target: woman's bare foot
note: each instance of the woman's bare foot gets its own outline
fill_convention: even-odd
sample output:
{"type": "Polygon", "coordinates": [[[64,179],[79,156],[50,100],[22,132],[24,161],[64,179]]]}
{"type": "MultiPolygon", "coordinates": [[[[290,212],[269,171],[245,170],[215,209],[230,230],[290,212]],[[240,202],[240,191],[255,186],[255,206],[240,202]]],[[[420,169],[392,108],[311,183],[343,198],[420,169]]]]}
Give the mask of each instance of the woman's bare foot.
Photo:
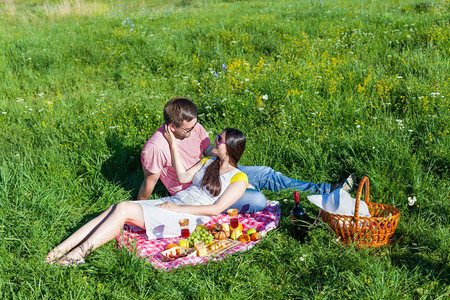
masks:
{"type": "Polygon", "coordinates": [[[83,260],[84,256],[84,254],[79,250],[81,249],[75,249],[73,250],[62,257],[58,259],[57,264],[63,266],[69,266],[79,262],[83,260]]]}
{"type": "Polygon", "coordinates": [[[64,254],[64,252],[63,252],[57,248],[53,248],[47,255],[45,261],[45,263],[51,264],[55,262],[57,260],[61,258],[64,254]]]}

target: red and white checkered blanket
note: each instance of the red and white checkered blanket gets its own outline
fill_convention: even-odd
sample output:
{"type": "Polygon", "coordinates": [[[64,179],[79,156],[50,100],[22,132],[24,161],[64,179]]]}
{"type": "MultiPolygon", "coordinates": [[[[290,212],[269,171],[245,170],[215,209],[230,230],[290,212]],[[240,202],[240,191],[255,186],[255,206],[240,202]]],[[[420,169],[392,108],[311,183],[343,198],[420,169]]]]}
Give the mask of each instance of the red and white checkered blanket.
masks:
{"type": "MultiPolygon", "coordinates": [[[[180,237],[149,240],[147,241],[145,231],[137,227],[125,225],[123,232],[115,237],[120,247],[126,246],[131,253],[136,253],[136,255],[150,261],[152,265],[156,268],[164,270],[169,270],[188,265],[195,265],[201,263],[206,263],[223,259],[228,256],[236,253],[245,251],[251,248],[261,240],[247,243],[242,243],[232,248],[217,256],[195,257],[184,257],[168,262],[164,262],[157,258],[157,254],[164,250],[167,245],[171,243],[178,243],[180,237]]],[[[239,221],[243,226],[244,232],[251,228],[256,228],[259,233],[263,236],[269,231],[278,226],[281,212],[278,201],[269,201],[267,207],[262,211],[250,214],[239,214],[239,221]]],[[[229,223],[229,216],[224,214],[214,217],[205,225],[209,226],[216,223],[229,223]]]]}

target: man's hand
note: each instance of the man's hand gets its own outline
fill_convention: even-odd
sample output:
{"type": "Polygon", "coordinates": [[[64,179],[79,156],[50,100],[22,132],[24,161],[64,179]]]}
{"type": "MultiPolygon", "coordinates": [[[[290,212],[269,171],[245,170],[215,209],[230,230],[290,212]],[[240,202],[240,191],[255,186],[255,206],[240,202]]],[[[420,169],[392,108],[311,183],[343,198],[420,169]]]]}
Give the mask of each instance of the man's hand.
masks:
{"type": "Polygon", "coordinates": [[[169,145],[173,145],[173,144],[177,143],[177,140],[173,133],[170,129],[168,125],[166,124],[164,124],[164,136],[167,140],[169,143],[169,145]]]}

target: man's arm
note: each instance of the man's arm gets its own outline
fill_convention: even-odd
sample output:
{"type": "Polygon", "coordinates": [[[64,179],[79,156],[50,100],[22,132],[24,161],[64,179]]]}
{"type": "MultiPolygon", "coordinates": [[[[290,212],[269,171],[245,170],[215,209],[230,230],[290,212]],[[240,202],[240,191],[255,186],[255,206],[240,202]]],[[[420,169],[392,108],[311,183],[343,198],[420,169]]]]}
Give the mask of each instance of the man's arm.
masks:
{"type": "Polygon", "coordinates": [[[145,169],[144,170],[144,179],[139,191],[138,198],[138,200],[148,200],[148,199],[152,193],[155,186],[160,176],[160,172],[156,173],[152,173],[145,169]]]}

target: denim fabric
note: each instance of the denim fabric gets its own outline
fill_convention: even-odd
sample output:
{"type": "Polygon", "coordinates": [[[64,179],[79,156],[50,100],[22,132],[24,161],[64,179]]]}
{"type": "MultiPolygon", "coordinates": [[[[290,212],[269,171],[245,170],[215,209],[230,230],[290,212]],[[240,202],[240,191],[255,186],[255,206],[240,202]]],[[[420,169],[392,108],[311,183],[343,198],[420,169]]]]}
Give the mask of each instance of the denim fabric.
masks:
{"type": "Polygon", "coordinates": [[[234,208],[238,209],[239,213],[243,214],[248,213],[253,213],[259,211],[261,211],[266,208],[267,204],[267,200],[263,193],[255,189],[247,189],[242,197],[232,205],[228,208],[234,208]]]}
{"type": "Polygon", "coordinates": [[[238,168],[245,173],[248,177],[249,183],[259,190],[263,189],[278,192],[279,190],[294,189],[305,192],[309,192],[313,194],[328,194],[330,191],[330,184],[326,183],[320,183],[320,184],[302,181],[290,178],[285,176],[281,173],[276,171],[269,167],[265,166],[248,166],[238,165],[238,168]]]}

